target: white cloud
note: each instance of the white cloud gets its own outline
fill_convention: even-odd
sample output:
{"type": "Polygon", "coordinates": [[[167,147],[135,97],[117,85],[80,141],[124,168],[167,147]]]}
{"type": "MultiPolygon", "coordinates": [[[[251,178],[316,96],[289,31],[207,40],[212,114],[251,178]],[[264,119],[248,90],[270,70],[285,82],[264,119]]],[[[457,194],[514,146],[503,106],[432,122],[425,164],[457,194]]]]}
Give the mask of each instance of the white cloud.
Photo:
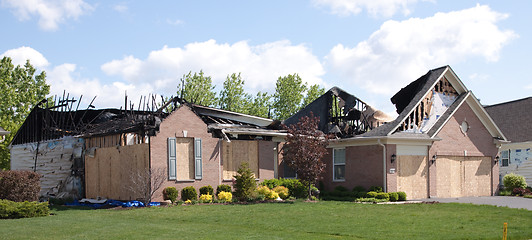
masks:
{"type": "Polygon", "coordinates": [[[6,56],[10,57],[12,61],[12,62],[15,66],[19,65],[23,66],[26,62],[28,60],[30,60],[31,65],[35,67],[36,68],[43,68],[49,65],[48,61],[41,53],[30,47],[23,46],[18,48],[14,49],[7,50],[7,51],[0,55],[1,57],[6,56]]]}
{"type": "Polygon", "coordinates": [[[414,17],[404,21],[387,21],[365,41],[359,43],[352,48],[340,44],[334,47],[326,58],[328,66],[333,73],[338,75],[345,81],[356,84],[373,93],[386,94],[391,94],[423,74],[429,69],[449,64],[450,65],[468,60],[472,58],[479,57],[491,62],[497,61],[502,47],[517,36],[512,30],[501,30],[496,24],[508,16],[494,11],[487,6],[478,5],[472,8],[448,13],[438,13],[431,17],[422,19],[414,17]]]}
{"type": "Polygon", "coordinates": [[[82,104],[79,106],[85,107],[89,104],[92,98],[96,97],[93,105],[99,108],[107,108],[105,107],[120,108],[124,103],[124,97],[127,91],[128,99],[135,104],[141,96],[147,96],[153,92],[153,90],[149,84],[128,84],[121,82],[113,82],[109,84],[105,84],[97,79],[88,79],[81,77],[79,73],[76,70],[77,68],[75,64],[70,64],[66,63],[55,67],[47,73],[47,82],[51,87],[50,94],[61,96],[65,90],[72,97],[79,99],[81,95],[83,95],[82,104]]]}
{"type": "Polygon", "coordinates": [[[178,19],[176,20],[167,19],[167,23],[171,25],[175,25],[176,26],[184,24],[184,21],[178,19]]]}
{"type": "Polygon", "coordinates": [[[165,46],[159,50],[152,51],[144,61],[131,56],[127,56],[120,60],[116,60],[103,64],[101,69],[109,75],[122,77],[125,81],[136,84],[141,83],[149,83],[157,93],[166,94],[175,94],[179,79],[189,71],[196,72],[203,70],[207,76],[211,76],[215,85],[220,87],[228,74],[241,72],[247,88],[253,90],[273,90],[278,77],[296,73],[300,75],[302,79],[310,84],[322,83],[321,77],[325,72],[318,58],[311,53],[310,49],[303,45],[293,45],[288,41],[280,41],[254,46],[250,46],[245,40],[232,44],[219,44],[214,39],[203,42],[190,43],[182,48],[172,48],[165,46]]]}
{"type": "Polygon", "coordinates": [[[128,11],[128,6],[126,4],[122,3],[118,4],[117,4],[113,6],[113,9],[118,12],[120,13],[124,13],[128,11]]]}
{"type": "Polygon", "coordinates": [[[11,8],[15,16],[21,21],[30,20],[35,14],[39,19],[38,24],[41,29],[49,31],[57,30],[60,23],[63,23],[70,19],[76,20],[78,17],[91,11],[95,8],[82,0],[2,0],[2,7],[11,8]]]}
{"type": "Polygon", "coordinates": [[[342,16],[355,15],[359,14],[361,11],[366,10],[368,14],[374,17],[381,16],[386,17],[390,17],[394,15],[398,12],[401,12],[405,16],[410,14],[412,10],[412,6],[420,0],[313,0],[314,7],[323,8],[329,8],[331,13],[342,16]]]}

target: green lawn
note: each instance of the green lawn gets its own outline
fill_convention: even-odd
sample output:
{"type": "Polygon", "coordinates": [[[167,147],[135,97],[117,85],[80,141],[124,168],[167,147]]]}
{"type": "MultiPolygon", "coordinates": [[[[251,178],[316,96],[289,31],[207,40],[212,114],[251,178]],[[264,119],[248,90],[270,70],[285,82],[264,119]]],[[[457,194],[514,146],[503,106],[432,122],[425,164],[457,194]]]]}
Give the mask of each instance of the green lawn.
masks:
{"type": "Polygon", "coordinates": [[[509,239],[532,239],[532,211],[490,206],[479,206],[467,204],[422,204],[388,205],[358,204],[346,202],[323,201],[315,203],[300,202],[292,203],[278,203],[239,205],[205,205],[145,208],[139,209],[113,209],[91,210],[75,208],[53,209],[54,216],[26,219],[0,220],[0,239],[6,239],[338,239],[502,239],[503,222],[508,222],[509,239]]]}

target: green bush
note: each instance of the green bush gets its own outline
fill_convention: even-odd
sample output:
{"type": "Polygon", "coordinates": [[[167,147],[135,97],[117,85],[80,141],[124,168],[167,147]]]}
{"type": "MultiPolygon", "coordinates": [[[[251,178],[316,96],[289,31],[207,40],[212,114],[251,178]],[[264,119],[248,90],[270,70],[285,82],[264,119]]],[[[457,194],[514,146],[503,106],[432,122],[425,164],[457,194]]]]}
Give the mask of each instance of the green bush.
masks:
{"type": "Polygon", "coordinates": [[[377,199],[386,199],[384,200],[389,201],[390,198],[388,193],[382,192],[378,192],[376,196],[377,199]]]}
{"type": "Polygon", "coordinates": [[[357,187],[354,187],[352,191],[355,192],[366,192],[366,189],[364,187],[360,186],[355,186],[357,187]]]}
{"type": "MultiPolygon", "coordinates": [[[[263,181],[260,185],[265,186],[266,186],[271,189],[272,189],[278,186],[283,186],[287,188],[288,188],[290,196],[297,198],[307,198],[308,192],[308,190],[302,182],[298,179],[284,179],[280,178],[282,179],[271,179],[263,181]]],[[[314,188],[313,185],[312,188],[314,188]]]]}
{"type": "Polygon", "coordinates": [[[371,202],[376,203],[381,202],[385,202],[388,200],[384,199],[370,198],[358,198],[354,201],[359,202],[371,202]]]}
{"type": "Polygon", "coordinates": [[[383,192],[383,188],[379,186],[373,186],[369,188],[369,192],[383,192]]]}
{"type": "Polygon", "coordinates": [[[14,170],[10,170],[6,171],[0,170],[0,199],[5,199],[17,202],[28,201],[38,201],[40,189],[40,174],[30,171],[14,170]]]}
{"type": "Polygon", "coordinates": [[[222,184],[217,186],[217,190],[216,191],[217,195],[222,192],[227,192],[232,193],[232,189],[230,185],[222,184]]]}
{"type": "Polygon", "coordinates": [[[38,203],[40,202],[30,202],[26,201],[22,202],[15,202],[13,201],[0,199],[0,218],[3,219],[26,218],[44,216],[48,216],[50,212],[48,206],[48,202],[38,203]]]}
{"type": "Polygon", "coordinates": [[[520,175],[512,173],[509,174],[505,175],[503,178],[503,182],[505,189],[512,191],[514,188],[525,188],[528,186],[524,177],[520,175]]]}
{"type": "Polygon", "coordinates": [[[241,201],[246,201],[255,200],[253,195],[257,186],[254,174],[247,163],[243,163],[237,171],[237,175],[235,175],[235,185],[234,183],[235,191],[235,196],[241,201]]]}
{"type": "Polygon", "coordinates": [[[399,197],[397,192],[392,192],[387,194],[389,194],[389,199],[391,202],[395,202],[398,201],[399,197]]]}
{"type": "Polygon", "coordinates": [[[366,193],[366,198],[376,198],[378,194],[378,193],[374,191],[371,191],[366,193]]]}
{"type": "Polygon", "coordinates": [[[283,186],[278,186],[272,189],[272,190],[276,192],[277,194],[278,192],[279,197],[283,199],[283,200],[288,198],[289,196],[289,192],[288,188],[287,188],[283,186]]]}
{"type": "Polygon", "coordinates": [[[407,200],[407,196],[405,192],[397,192],[399,199],[397,200],[401,201],[405,201],[407,200]]]}
{"type": "Polygon", "coordinates": [[[367,192],[365,191],[361,191],[363,192],[358,192],[354,194],[356,198],[364,198],[367,194],[367,192]]]}
{"type": "Polygon", "coordinates": [[[184,201],[191,200],[197,200],[197,194],[196,190],[193,186],[189,186],[182,189],[181,194],[181,199],[184,201]]]}
{"type": "Polygon", "coordinates": [[[165,187],[167,188],[163,189],[163,199],[165,200],[169,200],[173,203],[175,203],[177,198],[178,198],[178,190],[174,187],[165,187]]]}
{"type": "Polygon", "coordinates": [[[333,191],[346,192],[348,192],[348,189],[345,187],[340,185],[336,187],[335,187],[333,191]]]}
{"type": "Polygon", "coordinates": [[[499,192],[499,196],[510,196],[512,195],[512,191],[510,190],[506,190],[506,189],[504,190],[500,190],[499,192]]]}
{"type": "Polygon", "coordinates": [[[213,195],[214,190],[212,186],[210,185],[206,185],[208,186],[204,186],[199,189],[200,193],[200,195],[213,195]]]}

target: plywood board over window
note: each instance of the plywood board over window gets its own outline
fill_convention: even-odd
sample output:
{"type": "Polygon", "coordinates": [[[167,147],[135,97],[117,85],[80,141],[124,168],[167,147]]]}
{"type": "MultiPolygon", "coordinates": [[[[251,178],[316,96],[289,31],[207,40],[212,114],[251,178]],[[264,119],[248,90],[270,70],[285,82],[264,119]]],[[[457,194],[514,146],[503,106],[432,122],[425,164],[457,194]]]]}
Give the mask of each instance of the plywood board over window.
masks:
{"type": "Polygon", "coordinates": [[[258,156],[258,141],[233,140],[230,142],[222,141],[222,150],[223,154],[222,158],[223,162],[223,178],[227,180],[228,179],[232,179],[234,175],[236,175],[238,169],[242,163],[248,163],[251,170],[255,173],[255,177],[258,178],[259,169],[258,164],[259,159],[258,156]]]}
{"type": "Polygon", "coordinates": [[[176,153],[177,175],[177,180],[191,180],[195,178],[194,171],[194,138],[176,138],[176,149],[177,155],[176,153]]]}

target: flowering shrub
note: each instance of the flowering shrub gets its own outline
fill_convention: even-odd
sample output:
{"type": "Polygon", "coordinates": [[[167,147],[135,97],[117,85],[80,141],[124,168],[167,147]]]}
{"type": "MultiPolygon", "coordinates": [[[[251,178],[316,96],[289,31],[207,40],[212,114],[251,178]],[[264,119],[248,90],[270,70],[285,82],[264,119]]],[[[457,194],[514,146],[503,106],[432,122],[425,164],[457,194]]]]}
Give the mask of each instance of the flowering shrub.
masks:
{"type": "Polygon", "coordinates": [[[214,191],[213,187],[210,185],[206,185],[208,186],[204,186],[199,189],[200,195],[204,194],[208,194],[213,195],[213,191],[214,191]]]}
{"type": "Polygon", "coordinates": [[[190,200],[191,199],[187,200],[183,203],[187,204],[191,204],[193,202],[190,200]]]}
{"type": "Polygon", "coordinates": [[[201,194],[200,197],[200,202],[204,203],[208,203],[212,202],[212,195],[208,194],[201,194]]]}
{"type": "Polygon", "coordinates": [[[278,186],[272,189],[272,190],[278,194],[280,198],[285,199],[287,199],[289,196],[289,192],[288,188],[287,188],[283,186],[278,186]]]}
{"type": "Polygon", "coordinates": [[[278,198],[279,196],[280,195],[276,192],[271,190],[266,186],[262,186],[257,189],[257,193],[260,195],[262,195],[268,200],[274,200],[278,198]]]}
{"type": "Polygon", "coordinates": [[[218,193],[218,200],[222,201],[223,202],[230,202],[232,199],[232,194],[233,193],[229,192],[222,191],[218,193]]]}

